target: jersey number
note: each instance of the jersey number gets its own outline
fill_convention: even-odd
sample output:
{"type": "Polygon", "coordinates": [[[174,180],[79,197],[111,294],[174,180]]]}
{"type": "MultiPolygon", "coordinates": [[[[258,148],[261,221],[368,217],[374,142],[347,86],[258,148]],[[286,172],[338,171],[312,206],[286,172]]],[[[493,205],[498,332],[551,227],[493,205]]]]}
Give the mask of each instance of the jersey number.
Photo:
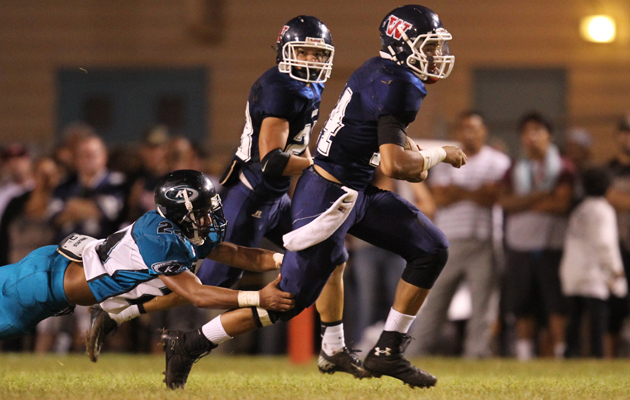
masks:
{"type": "Polygon", "coordinates": [[[346,109],[352,97],[353,91],[348,87],[346,87],[337,104],[331,113],[320,135],[317,146],[317,149],[319,153],[325,156],[329,156],[330,147],[332,143],[332,139],[344,125],[342,121],[345,115],[346,109]]]}
{"type": "Polygon", "coordinates": [[[285,149],[284,152],[288,154],[301,155],[304,153],[309,143],[312,129],[312,124],[306,124],[302,130],[295,136],[293,140],[295,143],[288,144],[285,149]]]}
{"type": "Polygon", "coordinates": [[[173,225],[171,222],[167,221],[161,221],[158,226],[157,230],[158,234],[168,234],[173,233],[173,225]]]}
{"type": "Polygon", "coordinates": [[[109,235],[105,241],[100,246],[97,250],[97,253],[102,264],[105,264],[109,257],[109,254],[116,245],[122,240],[126,233],[126,230],[122,230],[110,235],[109,235]]]}

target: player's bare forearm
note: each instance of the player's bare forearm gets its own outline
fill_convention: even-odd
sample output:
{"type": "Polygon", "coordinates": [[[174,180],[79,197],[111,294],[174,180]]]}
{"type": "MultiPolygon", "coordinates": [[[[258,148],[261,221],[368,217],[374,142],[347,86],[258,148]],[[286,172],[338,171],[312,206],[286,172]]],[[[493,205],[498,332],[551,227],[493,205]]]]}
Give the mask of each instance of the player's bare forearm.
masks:
{"type": "Polygon", "coordinates": [[[263,249],[240,246],[231,243],[221,242],[207,257],[207,258],[241,269],[254,272],[263,272],[277,269],[276,259],[274,261],[274,252],[263,249]]]}
{"type": "Polygon", "coordinates": [[[197,276],[188,270],[179,274],[172,276],[161,275],[160,278],[168,288],[178,295],[184,298],[198,308],[212,308],[225,309],[241,307],[259,306],[268,310],[281,311],[287,311],[294,307],[295,302],[292,295],[277,288],[281,278],[280,275],[272,282],[257,292],[243,292],[219,287],[203,285],[197,276]]]}
{"type": "Polygon", "coordinates": [[[186,304],[190,304],[189,300],[175,293],[170,294],[165,296],[159,296],[150,301],[143,304],[144,309],[146,313],[150,313],[164,310],[177,307],[186,304]]]}
{"type": "Polygon", "coordinates": [[[307,168],[312,164],[312,160],[309,153],[308,157],[306,154],[302,156],[291,155],[288,163],[283,172],[283,175],[286,176],[301,175],[302,171],[307,168]]]}
{"type": "Polygon", "coordinates": [[[218,287],[202,285],[198,277],[188,270],[184,272],[173,276],[160,275],[160,278],[169,289],[195,306],[199,308],[214,308],[225,309],[238,307],[238,291],[218,287]]]}
{"type": "Polygon", "coordinates": [[[446,146],[425,150],[421,150],[412,146],[407,149],[393,143],[385,143],[378,147],[381,155],[381,168],[384,174],[392,178],[412,182],[422,182],[427,176],[426,170],[440,162],[444,162],[458,168],[466,164],[467,158],[464,152],[459,148],[455,146],[446,146]]]}
{"type": "Polygon", "coordinates": [[[412,182],[418,182],[422,181],[422,174],[424,170],[424,159],[420,153],[414,149],[406,150],[397,144],[387,143],[378,147],[381,155],[381,161],[380,165],[381,169],[385,175],[393,179],[404,180],[412,182]]]}

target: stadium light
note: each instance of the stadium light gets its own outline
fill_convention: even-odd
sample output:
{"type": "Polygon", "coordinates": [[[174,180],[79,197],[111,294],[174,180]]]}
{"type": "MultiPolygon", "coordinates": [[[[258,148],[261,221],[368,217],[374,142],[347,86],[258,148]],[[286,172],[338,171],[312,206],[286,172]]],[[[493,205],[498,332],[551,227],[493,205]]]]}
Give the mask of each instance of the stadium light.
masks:
{"type": "Polygon", "coordinates": [[[614,20],[612,17],[604,15],[592,15],[583,18],[580,25],[580,30],[582,38],[587,41],[599,43],[609,43],[614,41],[616,37],[616,25],[614,20]]]}

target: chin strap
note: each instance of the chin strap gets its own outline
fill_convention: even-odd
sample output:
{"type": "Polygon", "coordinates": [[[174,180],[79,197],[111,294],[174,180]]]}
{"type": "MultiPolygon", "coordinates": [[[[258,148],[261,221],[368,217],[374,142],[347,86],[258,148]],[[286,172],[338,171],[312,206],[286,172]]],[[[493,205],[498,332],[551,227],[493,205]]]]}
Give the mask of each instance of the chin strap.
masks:
{"type": "Polygon", "coordinates": [[[393,49],[391,45],[387,47],[391,55],[391,59],[397,63],[398,65],[402,65],[403,63],[402,61],[398,60],[395,50],[393,49]]]}
{"type": "MultiPolygon", "coordinates": [[[[187,189],[183,189],[183,194],[185,201],[185,206],[188,212],[188,214],[193,224],[197,224],[197,221],[195,221],[195,217],[193,213],[193,206],[187,194],[187,189]]],[[[197,228],[193,227],[194,237],[189,239],[194,245],[201,246],[205,242],[204,238],[199,237],[197,228]]]]}

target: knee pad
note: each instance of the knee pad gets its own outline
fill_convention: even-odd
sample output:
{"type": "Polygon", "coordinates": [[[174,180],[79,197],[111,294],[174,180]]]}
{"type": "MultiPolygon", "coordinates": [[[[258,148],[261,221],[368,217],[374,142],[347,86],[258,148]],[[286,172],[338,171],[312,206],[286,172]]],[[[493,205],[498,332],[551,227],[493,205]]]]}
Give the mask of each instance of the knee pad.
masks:
{"type": "Polygon", "coordinates": [[[260,328],[261,327],[268,326],[274,324],[278,321],[288,321],[299,314],[303,311],[305,307],[297,305],[291,310],[286,312],[270,311],[263,309],[259,307],[252,307],[252,310],[256,326],[260,328]]]}
{"type": "Polygon", "coordinates": [[[448,248],[443,248],[434,253],[420,257],[408,263],[402,275],[402,279],[409,284],[425,289],[431,289],[445,265],[448,258],[448,248]]]}
{"type": "Polygon", "coordinates": [[[258,307],[251,307],[252,312],[254,320],[256,327],[260,328],[271,325],[276,322],[271,320],[270,316],[268,311],[262,308],[258,307]]]}

